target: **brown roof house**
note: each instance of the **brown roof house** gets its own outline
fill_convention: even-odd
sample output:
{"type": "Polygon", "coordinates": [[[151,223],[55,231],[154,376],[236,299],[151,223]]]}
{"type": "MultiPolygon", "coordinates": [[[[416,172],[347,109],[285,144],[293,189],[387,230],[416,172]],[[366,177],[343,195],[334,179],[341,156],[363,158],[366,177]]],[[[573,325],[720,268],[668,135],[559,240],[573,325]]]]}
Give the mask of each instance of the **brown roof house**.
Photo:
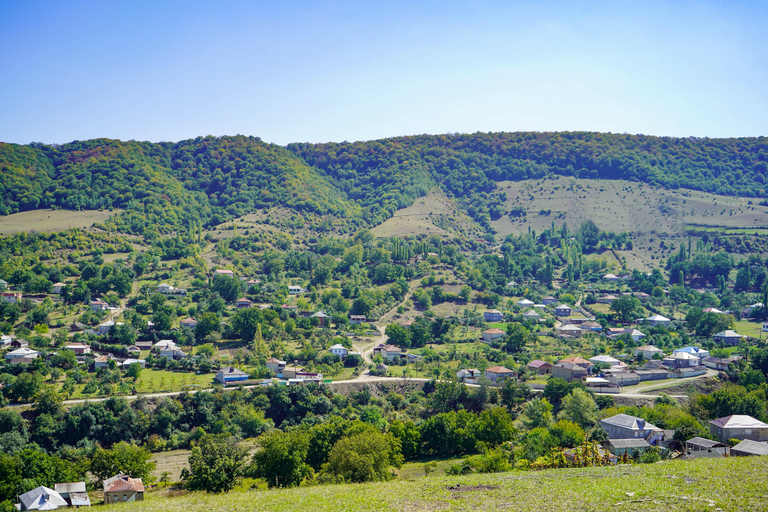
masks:
{"type": "Polygon", "coordinates": [[[768,441],[768,425],[748,415],[732,415],[710,421],[709,423],[710,433],[715,436],[723,443],[727,443],[729,439],[736,439],[743,440],[747,439],[760,442],[764,441],[768,441]]]}
{"type": "Polygon", "coordinates": [[[483,331],[482,336],[483,340],[487,343],[492,343],[492,341],[506,336],[506,332],[499,329],[494,328],[483,331]]]}
{"type": "Polygon", "coordinates": [[[530,361],[526,366],[534,371],[540,375],[550,374],[551,372],[552,365],[546,361],[538,360],[530,361]]]}
{"type": "Polygon", "coordinates": [[[123,502],[138,501],[143,500],[144,492],[145,489],[141,478],[132,478],[122,473],[103,481],[104,504],[123,502]]]}
{"type": "Polygon", "coordinates": [[[494,383],[502,383],[505,379],[509,378],[513,380],[517,378],[517,372],[514,371],[502,366],[493,366],[485,370],[484,374],[487,379],[494,383]]]}
{"type": "Polygon", "coordinates": [[[565,362],[561,362],[551,366],[551,375],[556,378],[561,378],[568,381],[575,380],[579,380],[587,377],[588,373],[587,369],[575,363],[565,362]]]}

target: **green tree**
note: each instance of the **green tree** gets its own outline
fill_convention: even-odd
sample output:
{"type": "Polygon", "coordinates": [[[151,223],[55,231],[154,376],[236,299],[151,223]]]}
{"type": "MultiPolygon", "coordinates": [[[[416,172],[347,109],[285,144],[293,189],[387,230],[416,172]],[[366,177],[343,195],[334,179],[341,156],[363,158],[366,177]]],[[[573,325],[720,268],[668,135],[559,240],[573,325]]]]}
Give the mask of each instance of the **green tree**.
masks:
{"type": "Polygon", "coordinates": [[[141,365],[135,362],[130,364],[126,372],[126,376],[133,379],[134,382],[136,382],[140,376],[142,369],[141,365]]]}
{"type": "Polygon", "coordinates": [[[108,450],[101,448],[97,449],[91,460],[90,467],[90,472],[96,477],[99,482],[115,475],[121,472],[133,478],[142,478],[145,483],[150,483],[152,473],[156,466],[151,453],[147,448],[134,445],[121,441],[108,450]]]}
{"type": "Polygon", "coordinates": [[[327,464],[323,464],[322,475],[333,481],[354,482],[380,481],[392,479],[394,475],[388,470],[390,466],[400,467],[403,461],[399,439],[390,434],[384,434],[371,430],[343,438],[338,441],[331,450],[327,464]]]}
{"type": "Polygon", "coordinates": [[[610,310],[615,313],[620,321],[624,322],[633,320],[636,309],[640,306],[640,301],[636,298],[632,296],[622,296],[612,301],[610,306],[610,310]]]}
{"type": "Polygon", "coordinates": [[[195,329],[195,335],[198,340],[202,340],[211,333],[219,331],[221,327],[220,320],[217,314],[210,312],[206,312],[199,318],[198,323],[195,329]]]}
{"type": "Polygon", "coordinates": [[[507,335],[505,345],[506,350],[511,353],[519,353],[531,339],[530,332],[522,325],[518,323],[509,323],[507,326],[507,335]]]}
{"type": "Polygon", "coordinates": [[[263,435],[259,439],[260,450],[253,455],[253,462],[255,475],[265,479],[269,487],[292,487],[297,486],[306,478],[312,474],[312,469],[305,461],[308,449],[308,436],[305,432],[297,431],[285,432],[273,431],[263,435]]]}
{"type": "Polygon", "coordinates": [[[569,394],[562,399],[562,408],[558,416],[559,419],[565,419],[578,425],[583,429],[588,429],[594,426],[597,422],[597,413],[598,409],[596,404],[592,397],[587,392],[580,388],[576,388],[569,394]]]}
{"type": "Polygon", "coordinates": [[[524,411],[525,419],[523,420],[527,428],[532,429],[543,427],[548,427],[552,422],[552,406],[546,398],[537,398],[525,404],[524,411]]]}
{"type": "Polygon", "coordinates": [[[189,459],[190,475],[185,484],[187,489],[193,491],[203,490],[209,493],[228,492],[234,488],[242,475],[244,470],[248,453],[247,449],[239,446],[234,438],[228,434],[209,434],[203,436],[193,448],[189,459]]]}
{"type": "Polygon", "coordinates": [[[411,338],[409,330],[403,326],[393,323],[386,326],[385,333],[389,337],[389,342],[396,346],[403,348],[407,348],[411,346],[411,338]]]}
{"type": "Polygon", "coordinates": [[[238,299],[242,292],[243,286],[241,280],[223,275],[217,275],[213,280],[211,287],[212,292],[218,293],[226,302],[231,303],[238,299]]]}
{"type": "Polygon", "coordinates": [[[18,376],[11,386],[11,397],[20,402],[27,402],[37,395],[43,385],[43,377],[38,373],[23,373],[18,376]]]}

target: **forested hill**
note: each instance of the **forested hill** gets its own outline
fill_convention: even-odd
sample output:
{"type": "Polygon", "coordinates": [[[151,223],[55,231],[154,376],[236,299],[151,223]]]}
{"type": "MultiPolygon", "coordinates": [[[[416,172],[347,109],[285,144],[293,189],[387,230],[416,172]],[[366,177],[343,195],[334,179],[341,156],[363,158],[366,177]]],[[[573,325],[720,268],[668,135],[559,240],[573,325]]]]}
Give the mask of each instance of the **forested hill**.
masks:
{"type": "Polygon", "coordinates": [[[0,143],[0,214],[46,207],[91,209],[115,207],[127,209],[120,222],[132,232],[143,233],[148,229],[213,224],[264,207],[280,205],[317,216],[331,214],[361,225],[375,225],[438,185],[459,201],[480,224],[503,213],[501,194],[494,193],[496,181],[538,178],[552,174],[589,178],[626,179],[672,188],[683,187],[730,196],[765,197],[768,168],[768,138],[711,139],[658,137],[580,132],[542,133],[522,132],[408,136],[368,142],[313,144],[290,144],[287,148],[265,143],[254,137],[207,137],[173,143],[154,143],[100,139],[53,146],[38,144],[24,146],[0,143]]]}

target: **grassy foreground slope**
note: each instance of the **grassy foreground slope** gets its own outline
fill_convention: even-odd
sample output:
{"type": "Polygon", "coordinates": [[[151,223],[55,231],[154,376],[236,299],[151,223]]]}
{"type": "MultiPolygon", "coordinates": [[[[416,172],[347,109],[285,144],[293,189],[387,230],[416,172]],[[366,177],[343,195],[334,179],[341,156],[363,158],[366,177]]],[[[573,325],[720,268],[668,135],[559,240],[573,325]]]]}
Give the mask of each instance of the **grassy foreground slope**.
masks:
{"type": "Polygon", "coordinates": [[[764,456],[715,460],[676,461],[634,466],[503,473],[499,474],[425,478],[409,482],[399,481],[359,485],[321,486],[269,491],[234,492],[223,495],[191,494],[175,498],[151,497],[143,502],[115,506],[114,510],[184,510],[188,512],[216,510],[241,511],[305,510],[320,511],[424,511],[457,510],[576,511],[611,510],[633,511],[768,510],[768,486],[764,483],[768,460],[764,456]]]}

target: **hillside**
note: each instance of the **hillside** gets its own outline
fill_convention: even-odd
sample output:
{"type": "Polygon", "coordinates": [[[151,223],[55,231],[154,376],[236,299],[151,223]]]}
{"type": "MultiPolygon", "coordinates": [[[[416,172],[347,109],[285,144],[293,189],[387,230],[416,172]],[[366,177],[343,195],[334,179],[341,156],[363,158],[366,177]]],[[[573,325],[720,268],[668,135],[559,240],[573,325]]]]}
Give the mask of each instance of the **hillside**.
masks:
{"type": "MultiPolygon", "coordinates": [[[[110,221],[121,231],[144,235],[182,230],[191,232],[267,208],[281,206],[303,214],[305,224],[318,225],[340,219],[351,228],[377,226],[435,189],[453,201],[453,206],[487,229],[499,229],[498,222],[516,203],[524,180],[551,180],[556,176],[593,180],[624,180],[672,190],[684,188],[731,197],[764,198],[768,159],[768,138],[714,139],[673,138],[579,132],[567,133],[487,133],[401,137],[369,142],[273,145],[254,137],[201,137],[176,143],[156,143],[99,139],[52,146],[37,144],[24,146],[0,142],[0,215],[45,208],[84,210],[124,208],[125,212],[110,221]]],[[[689,222],[679,201],[667,201],[667,219],[653,229],[689,222]]],[[[597,215],[594,196],[606,182],[598,181],[579,207],[581,218],[597,215]]],[[[722,209],[712,213],[722,218],[722,209]]],[[[545,205],[541,208],[562,211],[545,205]]]]}
{"type": "Polygon", "coordinates": [[[152,495],[143,502],[115,505],[115,510],[150,511],[181,509],[193,512],[200,510],[267,511],[283,509],[323,511],[377,511],[493,510],[506,509],[521,511],[592,511],[614,509],[633,511],[699,511],[703,510],[746,511],[768,510],[768,497],[764,483],[764,476],[768,463],[763,456],[727,459],[669,462],[633,466],[573,469],[421,478],[416,480],[354,485],[319,486],[261,492],[232,492],[220,495],[191,494],[173,497],[152,495]]]}

